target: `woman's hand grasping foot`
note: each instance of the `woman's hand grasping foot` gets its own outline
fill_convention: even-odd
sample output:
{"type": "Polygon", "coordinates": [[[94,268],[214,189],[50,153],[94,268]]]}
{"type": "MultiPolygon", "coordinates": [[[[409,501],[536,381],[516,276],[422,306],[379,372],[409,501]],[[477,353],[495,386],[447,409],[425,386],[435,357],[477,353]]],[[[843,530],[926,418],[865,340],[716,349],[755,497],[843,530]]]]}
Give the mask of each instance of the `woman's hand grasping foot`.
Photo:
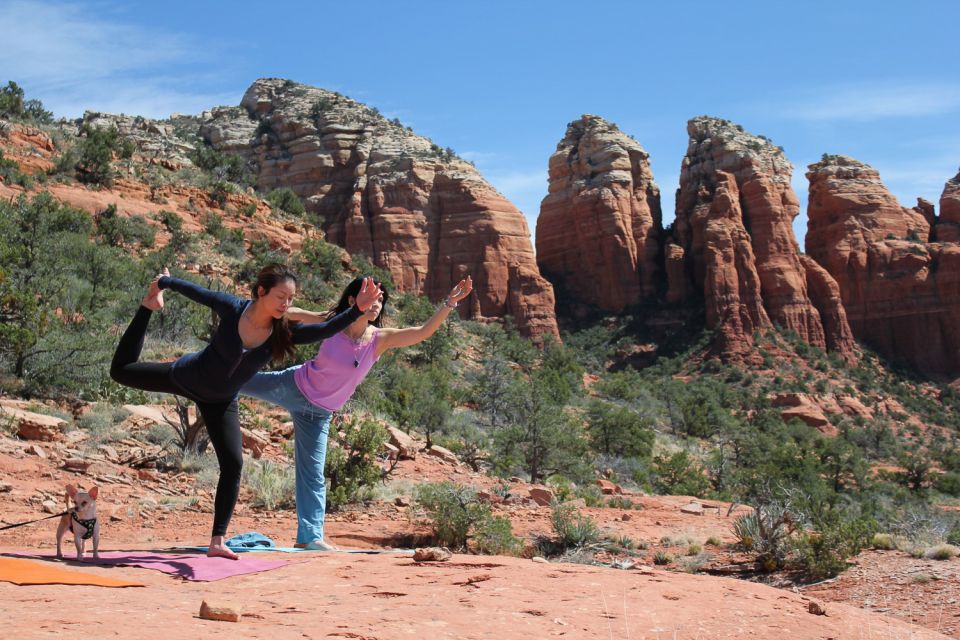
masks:
{"type": "Polygon", "coordinates": [[[163,308],[164,304],[163,297],[163,291],[159,286],[159,278],[170,275],[168,268],[164,268],[163,272],[157,275],[151,282],[148,291],[141,304],[152,311],[157,311],[163,308]]]}
{"type": "Polygon", "coordinates": [[[368,276],[363,279],[361,288],[356,298],[356,305],[360,311],[366,312],[379,298],[382,292],[379,285],[373,281],[373,278],[368,276]]]}

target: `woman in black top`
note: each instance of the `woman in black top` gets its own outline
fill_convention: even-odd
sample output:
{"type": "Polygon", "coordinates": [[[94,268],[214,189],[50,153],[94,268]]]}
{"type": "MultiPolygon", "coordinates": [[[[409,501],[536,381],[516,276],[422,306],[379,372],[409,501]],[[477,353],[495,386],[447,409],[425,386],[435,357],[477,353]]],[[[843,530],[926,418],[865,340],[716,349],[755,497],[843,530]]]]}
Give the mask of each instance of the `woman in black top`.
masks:
{"type": "Polygon", "coordinates": [[[111,365],[110,376],[120,384],[148,391],[172,393],[194,400],[203,418],[221,469],[215,497],[213,531],[207,555],[239,559],[223,542],[239,494],[242,466],[242,441],[238,413],[237,397],[240,387],[271,360],[279,361],[293,354],[294,345],[320,341],[345,329],[379,298],[380,288],[367,277],[355,306],[324,323],[288,325],[284,315],[296,292],[297,280],[295,274],[283,265],[272,264],[261,270],[253,287],[253,300],[243,299],[221,292],[216,292],[170,276],[168,270],[154,279],[133,320],[120,340],[111,365]],[[200,352],[187,354],[172,363],[138,362],[151,313],[163,307],[163,290],[168,288],[209,307],[219,316],[219,324],[208,345],[200,352]]]}

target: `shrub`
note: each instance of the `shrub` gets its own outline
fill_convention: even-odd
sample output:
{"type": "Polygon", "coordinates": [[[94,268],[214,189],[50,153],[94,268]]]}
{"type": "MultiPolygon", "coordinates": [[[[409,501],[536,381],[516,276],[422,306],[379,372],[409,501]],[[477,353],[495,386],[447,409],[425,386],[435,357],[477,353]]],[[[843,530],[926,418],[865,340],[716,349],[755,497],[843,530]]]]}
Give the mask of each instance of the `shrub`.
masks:
{"type": "Polygon", "coordinates": [[[628,498],[624,496],[616,496],[609,498],[606,504],[608,508],[628,509],[633,509],[634,503],[628,498]]]}
{"type": "Polygon", "coordinates": [[[651,454],[654,438],[651,421],[627,408],[610,404],[599,400],[592,400],[588,405],[586,416],[591,448],[598,453],[628,457],[648,458],[651,454]]]}
{"type": "Polygon", "coordinates": [[[705,544],[709,546],[718,546],[716,547],[722,546],[722,542],[719,537],[712,536],[706,540],[705,544]]]}
{"type": "Polygon", "coordinates": [[[426,515],[437,543],[457,549],[465,549],[469,538],[474,534],[477,538],[477,549],[486,552],[496,553],[515,549],[518,543],[512,535],[509,521],[504,518],[494,518],[489,505],[478,500],[474,489],[446,481],[420,485],[416,488],[414,498],[418,508],[426,515]]]}
{"type": "Polygon", "coordinates": [[[699,555],[702,551],[702,545],[694,543],[689,545],[685,554],[689,556],[694,556],[699,555]]]}
{"type": "Polygon", "coordinates": [[[600,540],[600,532],[594,520],[588,516],[579,513],[573,505],[556,503],[552,506],[551,515],[551,523],[553,530],[557,537],[556,543],[562,551],[572,548],[577,548],[596,543],[600,540]]]}
{"type": "Polygon", "coordinates": [[[768,504],[756,506],[752,513],[740,516],[734,521],[733,532],[740,546],[744,549],[757,552],[757,561],[766,571],[772,571],[783,566],[789,550],[789,541],[795,525],[793,516],[783,505],[768,504]]]}
{"type": "Polygon", "coordinates": [[[271,206],[294,216],[303,216],[306,212],[303,202],[300,198],[293,190],[288,187],[284,187],[279,189],[275,189],[266,195],[265,200],[271,204],[271,206]]]}
{"type": "Polygon", "coordinates": [[[383,475],[381,469],[377,462],[376,457],[389,437],[383,426],[369,418],[354,418],[343,420],[335,438],[339,446],[330,448],[325,462],[325,475],[328,479],[327,508],[331,512],[347,504],[370,500],[373,488],[383,475]]]}
{"type": "Polygon", "coordinates": [[[295,472],[292,466],[279,464],[269,461],[255,461],[244,464],[244,481],[252,494],[251,505],[269,510],[283,509],[295,506],[295,472]]]}
{"type": "Polygon", "coordinates": [[[601,490],[596,485],[591,484],[578,487],[575,491],[575,498],[583,499],[586,507],[599,507],[603,505],[603,495],[601,490]]]}
{"type": "Polygon", "coordinates": [[[673,562],[674,558],[670,553],[663,551],[658,551],[654,553],[653,560],[654,564],[660,566],[669,564],[673,562]]]}
{"type": "Polygon", "coordinates": [[[883,550],[892,550],[896,549],[896,545],[892,535],[885,533],[875,533],[871,541],[871,545],[874,549],[883,550]]]}
{"type": "Polygon", "coordinates": [[[951,471],[938,476],[934,485],[937,491],[955,497],[960,497],[960,473],[955,471],[951,471]]]}
{"type": "Polygon", "coordinates": [[[522,541],[513,535],[510,520],[504,517],[494,516],[480,522],[475,528],[473,539],[477,552],[485,554],[508,555],[518,555],[522,549],[523,545],[522,541]]]}
{"type": "Polygon", "coordinates": [[[659,492],[672,495],[690,495],[702,498],[711,486],[698,462],[685,451],[680,451],[670,455],[658,455],[653,458],[654,486],[659,492]]]}
{"type": "Polygon", "coordinates": [[[942,544],[923,550],[923,556],[925,559],[940,560],[948,560],[960,554],[960,549],[950,544],[942,544]]]}
{"type": "Polygon", "coordinates": [[[81,133],[85,138],[79,147],[80,153],[76,168],[77,179],[85,183],[106,186],[111,186],[113,178],[113,170],[111,164],[114,152],[118,149],[118,132],[116,128],[102,129],[85,124],[81,129],[81,133]]]}

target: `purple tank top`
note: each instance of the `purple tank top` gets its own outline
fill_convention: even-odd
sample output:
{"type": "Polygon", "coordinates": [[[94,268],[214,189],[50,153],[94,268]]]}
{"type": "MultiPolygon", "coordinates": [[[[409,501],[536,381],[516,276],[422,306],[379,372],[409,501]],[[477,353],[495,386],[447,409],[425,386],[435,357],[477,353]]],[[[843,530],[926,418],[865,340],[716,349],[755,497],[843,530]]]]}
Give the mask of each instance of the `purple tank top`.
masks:
{"type": "Polygon", "coordinates": [[[339,410],[349,399],[377,360],[376,347],[379,330],[374,326],[372,334],[367,340],[358,344],[349,339],[342,331],[322,342],[316,356],[298,368],[294,375],[295,382],[304,397],[312,403],[329,411],[339,410]]]}

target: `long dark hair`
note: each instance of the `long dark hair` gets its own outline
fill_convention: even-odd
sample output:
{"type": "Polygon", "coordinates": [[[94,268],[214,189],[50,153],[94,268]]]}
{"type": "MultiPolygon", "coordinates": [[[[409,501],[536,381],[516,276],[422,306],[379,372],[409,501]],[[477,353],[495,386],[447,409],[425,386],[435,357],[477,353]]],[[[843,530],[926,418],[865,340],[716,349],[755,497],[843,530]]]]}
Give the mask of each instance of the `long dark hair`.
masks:
{"type": "MultiPolygon", "coordinates": [[[[263,267],[259,272],[255,281],[252,286],[252,297],[255,301],[260,297],[259,292],[261,287],[266,293],[283,281],[292,281],[297,288],[299,281],[295,273],[286,266],[279,263],[272,263],[263,267]]],[[[272,319],[273,331],[271,337],[271,355],[274,363],[279,363],[295,355],[295,348],[289,323],[285,316],[279,319],[272,319]]]]}
{"type": "MultiPolygon", "coordinates": [[[[352,306],[349,302],[350,297],[356,298],[359,294],[361,289],[364,277],[362,276],[356,278],[346,286],[336,306],[328,312],[326,319],[330,319],[346,310],[352,306]]],[[[383,297],[381,310],[377,317],[371,324],[377,327],[382,327],[382,320],[388,297],[388,291],[383,287],[383,283],[377,282],[376,284],[381,287],[383,297]]]]}

